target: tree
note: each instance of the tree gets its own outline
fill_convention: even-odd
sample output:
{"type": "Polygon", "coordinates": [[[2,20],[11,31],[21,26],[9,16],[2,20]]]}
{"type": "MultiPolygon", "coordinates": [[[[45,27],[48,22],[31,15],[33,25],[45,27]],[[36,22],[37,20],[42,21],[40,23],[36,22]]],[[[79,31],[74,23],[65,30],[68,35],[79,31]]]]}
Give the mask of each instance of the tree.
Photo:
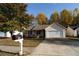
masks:
{"type": "Polygon", "coordinates": [[[30,16],[27,14],[26,13],[27,9],[26,11],[27,4],[19,3],[20,4],[16,3],[11,4],[13,3],[1,3],[0,6],[0,23],[1,27],[0,30],[5,31],[18,29],[19,30],[23,27],[21,26],[26,26],[26,28],[29,24],[29,22],[30,16]],[[3,21],[3,19],[4,19],[4,20],[3,21]]]}
{"type": "Polygon", "coordinates": [[[79,26],[79,14],[76,14],[78,15],[74,17],[73,24],[75,26],[79,26]]]}
{"type": "Polygon", "coordinates": [[[79,26],[79,9],[77,8],[75,8],[73,12],[73,21],[72,25],[75,26],[79,26]]]}
{"type": "Polygon", "coordinates": [[[57,22],[59,20],[59,16],[58,12],[54,12],[50,17],[50,23],[57,22]]]}
{"type": "Polygon", "coordinates": [[[60,18],[61,18],[60,23],[65,26],[68,26],[72,24],[73,18],[71,14],[68,10],[64,9],[61,13],[60,18]]]}
{"type": "Polygon", "coordinates": [[[36,19],[40,22],[38,23],[42,25],[47,24],[47,18],[45,14],[43,13],[39,13],[41,14],[38,14],[36,18],[36,19]]]}
{"type": "Polygon", "coordinates": [[[77,8],[75,8],[73,12],[73,17],[76,17],[79,13],[79,9],[77,8]]]}

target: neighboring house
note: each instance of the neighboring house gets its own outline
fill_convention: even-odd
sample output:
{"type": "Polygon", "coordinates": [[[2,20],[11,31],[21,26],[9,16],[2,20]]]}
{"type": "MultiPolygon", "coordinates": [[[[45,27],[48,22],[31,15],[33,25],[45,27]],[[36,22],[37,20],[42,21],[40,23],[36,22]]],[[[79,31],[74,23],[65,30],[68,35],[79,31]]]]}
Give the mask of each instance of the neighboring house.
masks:
{"type": "Polygon", "coordinates": [[[10,38],[11,37],[11,33],[9,31],[5,32],[2,32],[1,30],[0,34],[0,38],[10,38]]]}
{"type": "Polygon", "coordinates": [[[69,37],[76,37],[77,35],[77,29],[76,28],[70,27],[68,26],[66,29],[66,36],[69,37]]]}
{"type": "Polygon", "coordinates": [[[76,29],[77,33],[77,37],[79,37],[79,28],[76,29]]]}
{"type": "Polygon", "coordinates": [[[27,29],[28,35],[28,37],[32,37],[43,38],[65,38],[66,37],[65,32],[65,27],[62,26],[62,25],[55,23],[54,24],[48,25],[40,25],[32,27],[31,26],[27,29]]]}
{"type": "Polygon", "coordinates": [[[3,37],[5,37],[5,35],[6,37],[5,32],[0,31],[0,38],[3,37]]]}
{"type": "Polygon", "coordinates": [[[61,25],[57,23],[54,23],[50,25],[46,28],[45,27],[46,34],[45,32],[46,38],[65,38],[66,36],[65,29],[66,28],[61,25]]]}

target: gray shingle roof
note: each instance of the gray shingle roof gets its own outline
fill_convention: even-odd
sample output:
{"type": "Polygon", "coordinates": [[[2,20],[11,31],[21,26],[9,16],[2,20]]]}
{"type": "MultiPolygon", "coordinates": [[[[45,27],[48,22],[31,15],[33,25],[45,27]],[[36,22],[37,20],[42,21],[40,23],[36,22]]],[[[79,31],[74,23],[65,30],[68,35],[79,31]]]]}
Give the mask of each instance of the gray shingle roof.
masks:
{"type": "Polygon", "coordinates": [[[60,26],[60,27],[65,29],[65,27],[57,23],[54,23],[50,25],[43,25],[31,26],[26,29],[29,30],[40,30],[44,29],[49,26],[54,26],[55,24],[59,26],[60,26]]]}
{"type": "Polygon", "coordinates": [[[59,26],[64,29],[66,29],[64,26],[56,22],[56,23],[51,24],[50,26],[54,26],[55,25],[59,26]]]}
{"type": "Polygon", "coordinates": [[[25,30],[31,30],[33,27],[34,26],[30,26],[25,30]]]}
{"type": "Polygon", "coordinates": [[[35,27],[34,26],[33,30],[40,30],[44,29],[50,25],[39,25],[35,27]]]}
{"type": "Polygon", "coordinates": [[[29,30],[40,30],[44,29],[50,25],[38,25],[36,26],[30,26],[26,29],[29,30]]]}

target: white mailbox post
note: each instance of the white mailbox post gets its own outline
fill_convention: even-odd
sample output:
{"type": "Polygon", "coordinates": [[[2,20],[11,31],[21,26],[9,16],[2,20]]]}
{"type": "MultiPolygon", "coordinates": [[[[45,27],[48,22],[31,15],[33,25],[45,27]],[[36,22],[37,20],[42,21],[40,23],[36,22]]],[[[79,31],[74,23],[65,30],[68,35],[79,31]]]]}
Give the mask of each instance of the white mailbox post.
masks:
{"type": "Polygon", "coordinates": [[[18,34],[22,36],[17,38],[19,39],[14,40],[15,42],[19,42],[20,49],[19,50],[19,55],[23,55],[23,32],[15,31],[14,30],[13,35],[18,35],[18,34]]]}
{"type": "Polygon", "coordinates": [[[19,55],[23,55],[23,40],[21,40],[20,42],[19,40],[20,46],[20,48],[19,55]]]}

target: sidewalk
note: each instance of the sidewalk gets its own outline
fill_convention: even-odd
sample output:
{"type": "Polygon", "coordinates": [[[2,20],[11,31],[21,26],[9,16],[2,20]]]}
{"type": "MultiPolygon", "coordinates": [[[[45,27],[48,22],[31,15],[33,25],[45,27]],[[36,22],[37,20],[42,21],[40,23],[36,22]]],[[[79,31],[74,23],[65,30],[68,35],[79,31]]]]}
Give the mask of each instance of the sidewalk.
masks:
{"type": "MultiPolygon", "coordinates": [[[[0,50],[2,51],[14,53],[18,53],[19,51],[19,46],[0,46],[0,50]]],[[[27,55],[31,53],[34,49],[34,47],[23,47],[24,56],[25,55],[27,55]]]]}

